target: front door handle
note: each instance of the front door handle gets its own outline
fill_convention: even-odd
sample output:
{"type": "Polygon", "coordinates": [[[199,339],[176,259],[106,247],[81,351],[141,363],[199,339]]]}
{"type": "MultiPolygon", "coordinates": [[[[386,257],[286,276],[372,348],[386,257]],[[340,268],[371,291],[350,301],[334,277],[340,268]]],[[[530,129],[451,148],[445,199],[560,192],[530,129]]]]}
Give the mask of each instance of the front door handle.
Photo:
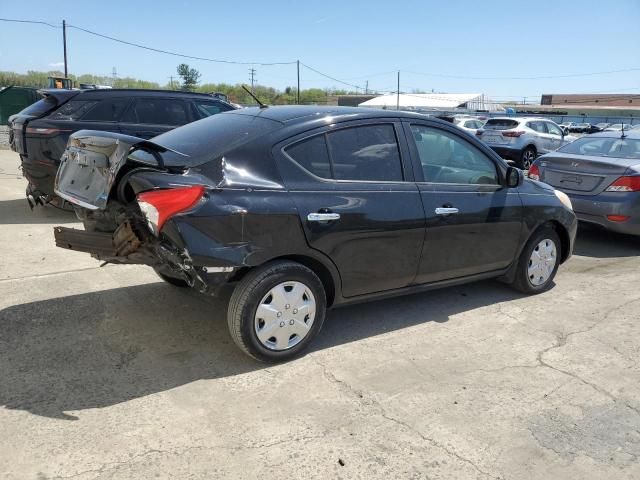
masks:
{"type": "Polygon", "coordinates": [[[435,209],[436,216],[437,215],[448,215],[455,214],[459,213],[459,209],[454,207],[439,207],[435,209]]]}
{"type": "Polygon", "coordinates": [[[340,220],[340,214],[336,213],[308,213],[307,220],[311,222],[322,222],[340,220]]]}

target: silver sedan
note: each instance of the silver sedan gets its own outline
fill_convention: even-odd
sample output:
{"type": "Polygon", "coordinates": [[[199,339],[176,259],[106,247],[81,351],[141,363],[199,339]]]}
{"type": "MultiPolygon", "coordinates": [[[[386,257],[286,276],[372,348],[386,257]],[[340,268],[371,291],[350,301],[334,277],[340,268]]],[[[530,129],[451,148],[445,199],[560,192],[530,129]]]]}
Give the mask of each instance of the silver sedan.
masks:
{"type": "Polygon", "coordinates": [[[539,157],[533,164],[528,173],[530,178],[544,182],[567,194],[571,200],[575,212],[579,220],[600,225],[612,231],[640,236],[640,130],[635,129],[623,132],[605,131],[580,138],[556,151],[539,157]]]}

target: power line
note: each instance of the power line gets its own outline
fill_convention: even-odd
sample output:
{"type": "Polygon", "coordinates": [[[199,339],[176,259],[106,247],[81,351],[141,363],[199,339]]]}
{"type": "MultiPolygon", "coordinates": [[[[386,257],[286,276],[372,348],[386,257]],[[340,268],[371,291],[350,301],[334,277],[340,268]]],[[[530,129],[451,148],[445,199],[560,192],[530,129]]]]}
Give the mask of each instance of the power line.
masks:
{"type": "Polygon", "coordinates": [[[40,24],[48,26],[52,28],[56,28],[59,29],[63,27],[60,25],[55,25],[47,22],[41,21],[28,20],[14,19],[0,18],[0,21],[16,23],[38,24],[40,24]]]}
{"type": "Polygon", "coordinates": [[[287,62],[244,62],[193,56],[142,45],[95,32],[75,25],[67,25],[67,27],[82,31],[89,34],[131,46],[183,58],[205,61],[216,63],[243,65],[259,65],[263,66],[284,65],[288,65],[295,64],[295,61],[287,62]]]}
{"type": "Polygon", "coordinates": [[[332,80],[341,84],[346,85],[352,87],[356,89],[363,89],[363,87],[358,85],[353,84],[343,81],[331,76],[319,71],[312,67],[308,65],[301,62],[300,64],[306,68],[324,77],[332,80]]]}

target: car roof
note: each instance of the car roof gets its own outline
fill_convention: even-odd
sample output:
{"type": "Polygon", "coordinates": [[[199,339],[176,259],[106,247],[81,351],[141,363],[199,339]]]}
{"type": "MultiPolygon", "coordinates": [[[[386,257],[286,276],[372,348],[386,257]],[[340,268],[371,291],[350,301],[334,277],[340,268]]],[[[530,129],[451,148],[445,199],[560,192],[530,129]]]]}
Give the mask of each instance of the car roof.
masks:
{"type": "Polygon", "coordinates": [[[45,95],[55,94],[61,92],[73,92],[79,95],[102,96],[158,96],[158,94],[169,96],[190,96],[212,98],[219,99],[210,94],[206,93],[192,92],[176,90],[146,89],[92,89],[80,90],[58,89],[42,89],[38,91],[45,95]]]}
{"type": "Polygon", "coordinates": [[[304,123],[322,120],[326,122],[326,118],[330,117],[332,121],[354,120],[376,118],[400,118],[430,120],[438,123],[449,124],[449,123],[424,114],[403,111],[378,109],[359,107],[325,106],[310,106],[289,105],[285,106],[270,106],[265,108],[253,107],[249,107],[224,114],[249,115],[264,118],[282,123],[287,125],[299,123],[304,123]]]}

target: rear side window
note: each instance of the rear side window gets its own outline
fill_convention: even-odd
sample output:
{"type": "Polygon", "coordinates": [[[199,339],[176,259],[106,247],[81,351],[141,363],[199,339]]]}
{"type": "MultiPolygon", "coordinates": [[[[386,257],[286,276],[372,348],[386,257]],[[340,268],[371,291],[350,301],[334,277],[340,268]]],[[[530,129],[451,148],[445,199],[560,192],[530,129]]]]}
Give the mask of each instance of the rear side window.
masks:
{"type": "Polygon", "coordinates": [[[82,118],[83,121],[96,121],[111,122],[118,121],[129,102],[127,99],[121,98],[115,98],[111,99],[106,99],[101,101],[86,113],[82,118]]]}
{"type": "Polygon", "coordinates": [[[527,122],[527,126],[536,132],[545,134],[547,133],[547,129],[545,125],[545,122],[539,121],[538,121],[527,122]]]}
{"type": "Polygon", "coordinates": [[[186,105],[184,101],[176,99],[152,98],[140,98],[135,103],[134,107],[129,109],[122,121],[132,123],[163,125],[177,126],[189,123],[189,118],[186,105]]]}
{"type": "Polygon", "coordinates": [[[369,126],[350,127],[326,134],[312,137],[285,148],[285,152],[295,161],[310,172],[322,178],[341,180],[364,181],[402,181],[403,177],[399,149],[393,125],[367,125],[369,126]]]}
{"type": "Polygon", "coordinates": [[[505,130],[514,128],[518,127],[519,123],[517,120],[507,119],[489,119],[484,126],[485,129],[500,130],[505,130]]]}
{"type": "Polygon", "coordinates": [[[285,151],[289,156],[308,171],[319,177],[328,179],[332,177],[330,162],[326,143],[324,135],[319,135],[299,142],[286,148],[285,151]]]}
{"type": "Polygon", "coordinates": [[[338,180],[384,181],[403,181],[399,149],[393,125],[371,125],[343,129],[327,134],[328,145],[331,157],[334,178],[338,180]]]}
{"type": "Polygon", "coordinates": [[[60,107],[48,117],[52,120],[67,120],[72,121],[77,120],[85,114],[85,113],[96,105],[97,101],[71,100],[60,107]]]}

